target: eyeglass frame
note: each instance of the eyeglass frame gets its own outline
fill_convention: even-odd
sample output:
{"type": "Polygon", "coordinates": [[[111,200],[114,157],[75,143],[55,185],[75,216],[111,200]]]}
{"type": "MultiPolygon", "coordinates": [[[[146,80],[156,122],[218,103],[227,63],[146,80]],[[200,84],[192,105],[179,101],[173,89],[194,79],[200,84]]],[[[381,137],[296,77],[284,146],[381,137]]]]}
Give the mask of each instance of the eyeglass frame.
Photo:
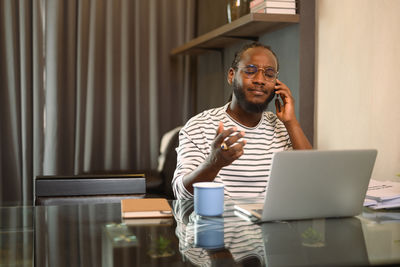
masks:
{"type": "Polygon", "coordinates": [[[248,67],[252,67],[256,68],[256,72],[253,74],[246,73],[244,70],[243,73],[250,79],[254,79],[254,78],[259,71],[261,70],[264,72],[262,72],[264,80],[269,81],[273,81],[277,79],[278,77],[279,71],[277,71],[272,67],[267,67],[261,68],[263,67],[259,67],[256,65],[250,64],[243,67],[238,67],[238,70],[242,70],[248,67]],[[266,70],[271,70],[275,71],[275,77],[273,78],[269,78],[271,77],[266,76],[266,70]],[[251,76],[253,77],[248,77],[251,76]]]}

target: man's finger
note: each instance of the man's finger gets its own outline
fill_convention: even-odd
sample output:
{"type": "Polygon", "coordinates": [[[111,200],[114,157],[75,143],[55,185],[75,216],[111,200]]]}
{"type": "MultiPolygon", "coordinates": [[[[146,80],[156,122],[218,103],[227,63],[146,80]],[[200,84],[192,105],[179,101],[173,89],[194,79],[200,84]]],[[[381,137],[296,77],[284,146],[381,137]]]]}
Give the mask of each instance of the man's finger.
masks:
{"type": "Polygon", "coordinates": [[[236,143],[229,148],[229,150],[231,157],[235,160],[239,158],[239,157],[243,155],[244,151],[244,149],[243,149],[246,143],[246,142],[244,139],[243,141],[236,143]]]}
{"type": "Polygon", "coordinates": [[[240,132],[236,134],[231,136],[227,139],[226,138],[225,143],[229,146],[230,146],[236,143],[237,141],[245,136],[245,132],[244,131],[240,131],[240,132]]]}
{"type": "Polygon", "coordinates": [[[218,136],[221,132],[222,134],[222,132],[224,129],[223,122],[220,121],[217,129],[216,136],[218,136]]]}
{"type": "Polygon", "coordinates": [[[235,127],[233,127],[226,130],[224,130],[221,132],[219,134],[217,130],[217,135],[214,141],[217,146],[220,146],[225,139],[226,137],[230,136],[233,132],[237,131],[237,128],[235,127]]]}

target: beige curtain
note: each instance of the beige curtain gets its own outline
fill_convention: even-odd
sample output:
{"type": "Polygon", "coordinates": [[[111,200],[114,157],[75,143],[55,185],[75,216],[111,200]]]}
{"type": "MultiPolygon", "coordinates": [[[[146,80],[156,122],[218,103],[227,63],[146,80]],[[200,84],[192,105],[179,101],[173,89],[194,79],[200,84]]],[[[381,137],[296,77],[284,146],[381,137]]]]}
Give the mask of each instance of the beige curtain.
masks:
{"type": "Polygon", "coordinates": [[[169,57],[169,51],[193,37],[195,0],[150,0],[146,1],[118,0],[0,0],[0,80],[1,84],[0,99],[1,118],[0,141],[0,179],[1,201],[21,201],[28,204],[33,198],[33,182],[36,175],[68,175],[104,171],[156,168],[159,143],[162,134],[185,121],[191,115],[191,98],[189,73],[190,57],[169,57]]]}

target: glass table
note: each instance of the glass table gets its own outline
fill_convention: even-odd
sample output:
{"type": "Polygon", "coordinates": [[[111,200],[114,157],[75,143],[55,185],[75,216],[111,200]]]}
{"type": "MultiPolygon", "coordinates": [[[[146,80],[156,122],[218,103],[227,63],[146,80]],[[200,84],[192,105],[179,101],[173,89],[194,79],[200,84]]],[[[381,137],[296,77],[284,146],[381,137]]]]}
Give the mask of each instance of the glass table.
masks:
{"type": "Polygon", "coordinates": [[[119,203],[107,204],[52,206],[17,206],[0,208],[0,266],[233,266],[339,266],[400,265],[400,210],[382,211],[375,211],[365,208],[362,214],[356,217],[335,219],[322,219],[265,223],[257,224],[236,215],[231,201],[226,201],[224,216],[217,218],[203,218],[193,214],[193,201],[170,201],[174,211],[174,217],[170,219],[130,220],[122,220],[120,216],[120,207],[119,203]]]}

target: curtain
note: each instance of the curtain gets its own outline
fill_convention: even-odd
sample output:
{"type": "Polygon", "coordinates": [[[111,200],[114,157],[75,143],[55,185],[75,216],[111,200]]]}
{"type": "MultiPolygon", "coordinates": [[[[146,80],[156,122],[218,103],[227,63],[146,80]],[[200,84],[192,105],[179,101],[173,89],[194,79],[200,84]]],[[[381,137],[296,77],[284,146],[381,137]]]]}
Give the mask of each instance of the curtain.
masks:
{"type": "Polygon", "coordinates": [[[33,174],[41,157],[41,139],[39,135],[41,130],[34,131],[34,125],[41,125],[40,107],[42,106],[43,92],[43,70],[42,27],[39,1],[18,1],[0,0],[0,7],[0,129],[0,204],[9,203],[32,203],[32,196],[33,174]]]}
{"type": "Polygon", "coordinates": [[[190,56],[170,57],[169,50],[193,38],[195,1],[175,0],[171,1],[155,0],[144,1],[118,0],[0,0],[0,107],[1,111],[0,148],[0,201],[29,203],[33,198],[33,182],[36,175],[69,175],[105,171],[156,168],[160,139],[163,133],[181,124],[193,115],[191,110],[192,94],[190,90],[190,56]]]}

